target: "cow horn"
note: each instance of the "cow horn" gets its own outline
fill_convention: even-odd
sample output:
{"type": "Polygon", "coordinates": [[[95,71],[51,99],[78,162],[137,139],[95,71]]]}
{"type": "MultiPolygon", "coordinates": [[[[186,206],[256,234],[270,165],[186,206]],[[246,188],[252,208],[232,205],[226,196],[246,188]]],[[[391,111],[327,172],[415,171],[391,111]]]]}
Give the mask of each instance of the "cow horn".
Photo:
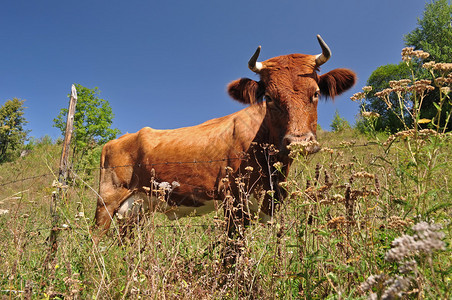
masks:
{"type": "Polygon", "coordinates": [[[261,46],[258,46],[258,47],[253,55],[250,59],[248,63],[249,68],[253,71],[256,72],[257,72],[261,71],[263,66],[262,63],[257,61],[259,54],[260,54],[261,46]]]}
{"type": "Polygon", "coordinates": [[[317,35],[317,38],[320,45],[322,49],[322,53],[317,55],[316,58],[316,65],[319,66],[323,64],[327,61],[328,61],[331,56],[331,50],[321,37],[320,35],[317,35]]]}

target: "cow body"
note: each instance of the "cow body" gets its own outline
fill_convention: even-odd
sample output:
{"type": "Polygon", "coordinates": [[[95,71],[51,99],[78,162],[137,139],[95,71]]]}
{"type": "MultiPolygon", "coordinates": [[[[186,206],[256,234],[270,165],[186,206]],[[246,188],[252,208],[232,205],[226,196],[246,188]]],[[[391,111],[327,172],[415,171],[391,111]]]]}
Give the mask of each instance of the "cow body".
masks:
{"type": "MultiPolygon", "coordinates": [[[[148,199],[146,193],[151,184],[151,179],[156,183],[166,182],[171,183],[175,181],[179,185],[171,194],[166,205],[148,205],[157,208],[171,219],[193,213],[199,214],[211,212],[216,206],[211,202],[222,199],[221,179],[226,178],[227,166],[237,171],[244,160],[248,161],[247,154],[253,141],[259,141],[258,135],[266,110],[266,104],[262,103],[248,107],[236,113],[220,118],[211,120],[196,126],[170,130],[157,130],[146,127],[135,133],[127,134],[115,140],[108,142],[104,147],[101,158],[100,195],[96,219],[105,222],[118,210],[122,216],[125,212],[118,209],[120,205],[135,194],[139,194],[141,199],[159,203],[157,199],[148,199]]],[[[126,207],[131,207],[133,203],[126,203],[126,207]]]]}
{"type": "MultiPolygon", "coordinates": [[[[277,57],[258,63],[259,47],[249,64],[250,68],[260,75],[260,82],[244,78],[229,83],[228,92],[235,100],[251,105],[241,111],[194,126],[171,130],[157,130],[146,127],[135,133],[127,134],[106,144],[102,150],[99,194],[96,213],[96,225],[106,231],[110,225],[112,217],[117,213],[123,215],[134,208],[133,203],[139,201],[147,209],[161,211],[172,219],[193,214],[203,214],[211,211],[230,199],[238,212],[250,218],[252,214],[258,212],[260,221],[267,221],[272,215],[276,204],[284,199],[286,193],[278,185],[286,176],[292,161],[289,157],[287,145],[315,141],[317,122],[317,102],[321,92],[328,97],[333,97],[351,87],[355,81],[355,73],[346,69],[337,69],[323,75],[317,75],[318,68],[330,55],[328,47],[319,37],[323,52],[320,56],[296,54],[277,57]],[[159,197],[152,191],[159,188],[163,183],[166,194],[159,197]],[[272,165],[278,161],[283,168],[277,169],[272,165]],[[258,198],[262,200],[261,207],[256,206],[258,198]]],[[[308,153],[316,152],[319,146],[306,147],[308,153]]]]}

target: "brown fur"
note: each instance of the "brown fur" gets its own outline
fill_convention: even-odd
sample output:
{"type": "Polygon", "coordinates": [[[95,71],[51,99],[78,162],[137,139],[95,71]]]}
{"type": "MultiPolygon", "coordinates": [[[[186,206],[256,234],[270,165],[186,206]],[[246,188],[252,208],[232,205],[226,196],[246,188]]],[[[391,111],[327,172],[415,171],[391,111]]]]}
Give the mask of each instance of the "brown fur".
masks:
{"type": "MultiPolygon", "coordinates": [[[[110,225],[111,217],[119,208],[122,202],[136,192],[144,192],[143,187],[149,187],[152,173],[158,182],[177,182],[181,185],[174,190],[168,204],[175,207],[182,205],[196,207],[202,206],[205,201],[212,199],[224,199],[226,191],[222,178],[226,177],[226,167],[232,168],[233,178],[246,174],[245,167],[252,166],[253,170],[249,176],[251,194],[258,187],[268,190],[274,188],[276,201],[282,201],[286,194],[277,184],[283,180],[289,169],[291,163],[286,146],[292,142],[314,140],[316,135],[318,90],[327,97],[332,97],[343,92],[355,83],[355,73],[346,69],[337,69],[320,76],[316,74],[315,55],[292,54],[273,58],[263,62],[263,69],[259,72],[260,78],[259,82],[246,78],[235,80],[228,85],[228,93],[237,101],[251,105],[241,111],[191,127],[169,130],[156,130],[146,127],[135,133],[127,134],[106,144],[102,151],[99,195],[95,219],[97,225],[107,230],[110,225]],[[283,162],[283,174],[273,175],[274,170],[273,163],[277,161],[283,162]],[[261,145],[273,144],[279,152],[273,153],[261,145]],[[261,101],[265,93],[267,100],[261,101]]],[[[274,209],[274,200],[266,193],[261,209],[264,213],[271,215],[274,209]]],[[[233,180],[230,180],[230,191],[238,203],[239,196],[238,189],[233,180]]]]}

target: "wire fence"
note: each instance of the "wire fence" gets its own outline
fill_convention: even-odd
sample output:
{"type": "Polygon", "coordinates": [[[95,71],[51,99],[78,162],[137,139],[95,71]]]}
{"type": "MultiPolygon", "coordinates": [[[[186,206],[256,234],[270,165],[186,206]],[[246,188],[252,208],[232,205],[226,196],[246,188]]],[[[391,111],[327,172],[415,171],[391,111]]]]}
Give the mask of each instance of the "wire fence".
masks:
{"type": "MultiPolygon", "coordinates": [[[[89,170],[92,171],[104,169],[113,169],[129,167],[149,167],[167,165],[207,164],[211,164],[221,162],[227,162],[237,160],[247,160],[243,157],[229,157],[229,158],[206,160],[174,161],[162,162],[143,164],[128,164],[115,166],[101,167],[90,167],[81,169],[81,171],[89,170]]],[[[205,230],[218,228],[218,225],[210,223],[211,224],[192,224],[192,223],[184,225],[178,223],[176,224],[153,224],[152,228],[159,230],[164,229],[182,229],[186,230],[189,228],[205,230]]],[[[0,184],[0,188],[35,179],[50,177],[54,178],[53,186],[57,185],[58,173],[57,169],[42,174],[16,179],[1,183],[0,184]]],[[[71,231],[81,229],[73,224],[65,224],[63,220],[58,226],[53,225],[48,227],[47,226],[36,228],[26,229],[27,233],[34,233],[39,232],[40,234],[54,230],[59,231],[71,231]]],[[[376,142],[367,142],[369,143],[359,144],[347,143],[343,145],[335,147],[329,147],[329,149],[342,150],[342,149],[374,146],[379,144],[376,142]]],[[[74,180],[79,180],[97,195],[97,191],[81,179],[78,174],[79,170],[75,170],[70,168],[69,172],[73,174],[74,180]]],[[[3,199],[4,200],[10,197],[3,199]]]]}
{"type": "MultiPolygon", "coordinates": [[[[146,166],[151,167],[165,165],[173,165],[196,164],[206,164],[238,160],[246,160],[242,157],[233,157],[229,158],[206,160],[180,161],[174,161],[153,163],[143,164],[140,163],[136,164],[129,164],[116,166],[100,167],[88,167],[82,169],[91,171],[105,169],[113,169],[127,167],[144,167],[146,166]]],[[[10,185],[34,179],[52,176],[56,176],[54,175],[59,173],[56,169],[55,172],[50,172],[38,175],[31,176],[0,183],[0,187],[4,187],[10,185]]],[[[368,142],[368,143],[356,145],[357,144],[353,144],[336,147],[328,147],[331,149],[337,150],[347,148],[354,148],[374,146],[379,144],[376,142],[368,142]]],[[[80,170],[71,170],[77,172],[80,170]]]]}
{"type": "MultiPolygon", "coordinates": [[[[161,162],[144,164],[128,164],[115,166],[101,167],[91,167],[83,168],[82,171],[90,170],[91,171],[105,169],[114,169],[128,167],[151,167],[165,165],[175,165],[198,164],[210,164],[220,162],[227,162],[237,160],[247,160],[243,157],[231,157],[229,158],[206,160],[178,161],[161,162]]],[[[58,170],[57,170],[46,173],[22,178],[0,183],[0,188],[19,183],[35,179],[49,177],[53,176],[55,180],[53,184],[54,186],[59,183],[56,183],[58,176],[58,170]]],[[[337,147],[332,147],[328,149],[339,149],[363,147],[373,146],[379,144],[375,142],[370,142],[363,144],[348,144],[337,147]]],[[[69,172],[75,175],[74,178],[83,182],[83,184],[87,186],[97,195],[97,191],[85,182],[78,174],[79,170],[75,170],[70,168],[69,172]]],[[[200,228],[214,228],[216,225],[208,224],[190,224],[189,227],[200,228]]],[[[180,225],[154,225],[154,228],[175,228],[180,227],[180,225]]],[[[29,232],[46,231],[53,230],[49,227],[47,228],[34,229],[29,232]]],[[[72,230],[71,226],[67,225],[65,227],[57,228],[57,230],[72,230]]],[[[5,197],[2,201],[11,198],[9,197],[5,197]]]]}

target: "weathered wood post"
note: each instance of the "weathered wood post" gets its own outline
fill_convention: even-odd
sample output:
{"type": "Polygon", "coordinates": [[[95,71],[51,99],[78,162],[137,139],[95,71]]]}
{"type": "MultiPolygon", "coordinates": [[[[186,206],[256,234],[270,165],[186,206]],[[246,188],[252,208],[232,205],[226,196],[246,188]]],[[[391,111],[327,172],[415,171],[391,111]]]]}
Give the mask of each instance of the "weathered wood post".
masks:
{"type": "Polygon", "coordinates": [[[75,111],[77,100],[77,92],[75,86],[72,85],[66,127],[59,167],[58,177],[58,181],[56,185],[57,189],[53,192],[50,210],[52,218],[52,226],[49,238],[49,251],[44,262],[44,268],[47,269],[49,263],[54,257],[58,247],[57,240],[59,215],[57,209],[58,204],[65,196],[67,185],[67,179],[69,166],[68,161],[71,139],[73,130],[73,126],[75,111]]]}

